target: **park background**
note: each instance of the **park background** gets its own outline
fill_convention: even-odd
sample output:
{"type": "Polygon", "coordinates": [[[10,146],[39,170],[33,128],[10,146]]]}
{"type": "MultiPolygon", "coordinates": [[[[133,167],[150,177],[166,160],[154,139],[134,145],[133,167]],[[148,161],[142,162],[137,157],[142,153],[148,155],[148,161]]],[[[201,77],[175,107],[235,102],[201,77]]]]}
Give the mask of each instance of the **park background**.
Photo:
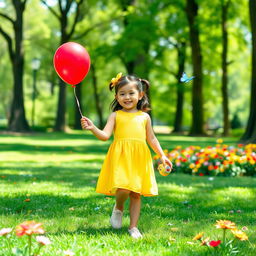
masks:
{"type": "MultiPolygon", "coordinates": [[[[255,255],[255,204],[252,200],[255,194],[254,177],[218,177],[208,180],[209,170],[201,171],[189,160],[180,172],[175,172],[167,177],[162,177],[156,172],[161,197],[157,199],[145,199],[141,225],[147,239],[136,243],[127,237],[126,230],[122,230],[121,235],[109,228],[107,216],[111,211],[113,200],[94,194],[94,188],[99,170],[110,142],[99,142],[88,132],[81,131],[80,117],[71,87],[58,78],[53,66],[53,56],[58,47],[66,42],[76,42],[86,47],[91,59],[91,68],[83,82],[75,88],[84,113],[102,129],[110,112],[109,106],[114,96],[108,89],[109,82],[117,73],[134,74],[151,82],[149,94],[152,111],[150,112],[158,139],[167,153],[179,153],[179,162],[185,159],[181,149],[197,154],[196,150],[209,147],[217,154],[224,157],[224,151],[232,152],[233,158],[223,172],[214,159],[210,159],[213,166],[218,168],[210,176],[255,176],[256,109],[256,0],[215,0],[211,1],[199,0],[96,0],[0,0],[0,107],[1,185],[1,227],[14,227],[23,221],[32,219],[43,223],[52,242],[42,255],[63,255],[68,248],[78,255],[114,255],[125,253],[129,255],[150,255],[210,255],[215,251],[209,251],[192,240],[195,234],[204,230],[209,235],[217,232],[213,225],[218,219],[229,219],[248,230],[249,241],[242,241],[238,245],[238,255],[255,255]],[[180,77],[184,71],[195,79],[188,83],[180,83],[180,77]],[[189,169],[193,176],[181,174],[189,169]],[[152,216],[156,216],[155,222],[151,222],[152,216]],[[95,215],[99,220],[95,224],[95,215]]],[[[24,247],[25,240],[13,238],[17,246],[24,247]]],[[[231,247],[223,248],[223,253],[235,253],[231,247]]],[[[216,240],[221,237],[217,234],[211,238],[216,240]]]]}

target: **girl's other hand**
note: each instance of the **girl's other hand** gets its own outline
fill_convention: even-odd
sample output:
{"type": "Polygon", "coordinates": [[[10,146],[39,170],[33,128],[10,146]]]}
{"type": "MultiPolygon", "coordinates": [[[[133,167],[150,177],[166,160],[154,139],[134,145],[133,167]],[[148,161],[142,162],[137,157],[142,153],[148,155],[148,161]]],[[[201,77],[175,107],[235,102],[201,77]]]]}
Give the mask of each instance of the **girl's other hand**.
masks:
{"type": "Polygon", "coordinates": [[[81,118],[81,123],[82,129],[88,130],[92,130],[94,126],[93,122],[88,118],[84,116],[81,118]]]}
{"type": "Polygon", "coordinates": [[[163,165],[165,166],[168,165],[172,170],[173,165],[171,161],[165,156],[163,156],[160,158],[163,165]]]}

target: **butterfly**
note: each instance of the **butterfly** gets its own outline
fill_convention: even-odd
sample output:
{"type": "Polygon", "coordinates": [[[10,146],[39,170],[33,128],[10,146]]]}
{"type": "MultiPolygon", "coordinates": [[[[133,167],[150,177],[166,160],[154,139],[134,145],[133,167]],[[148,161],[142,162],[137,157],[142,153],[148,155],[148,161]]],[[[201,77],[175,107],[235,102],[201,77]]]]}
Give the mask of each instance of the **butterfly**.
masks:
{"type": "Polygon", "coordinates": [[[185,72],[183,72],[182,77],[181,76],[180,81],[186,83],[190,81],[196,77],[194,76],[193,76],[189,78],[185,72]]]}

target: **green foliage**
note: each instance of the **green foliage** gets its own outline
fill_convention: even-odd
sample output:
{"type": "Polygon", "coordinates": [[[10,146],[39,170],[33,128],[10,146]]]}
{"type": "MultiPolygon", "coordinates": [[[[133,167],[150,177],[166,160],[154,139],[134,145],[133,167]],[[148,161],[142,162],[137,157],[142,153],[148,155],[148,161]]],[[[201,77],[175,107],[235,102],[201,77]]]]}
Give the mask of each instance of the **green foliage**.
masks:
{"type": "MultiPolygon", "coordinates": [[[[108,92],[107,86],[111,78],[119,72],[127,73],[126,62],[135,61],[136,67],[134,72],[138,75],[149,79],[152,85],[151,90],[152,110],[153,116],[156,122],[173,125],[176,105],[176,92],[178,88],[177,80],[174,75],[177,71],[177,52],[174,45],[184,40],[187,44],[186,72],[192,74],[187,18],[184,10],[186,2],[179,0],[172,1],[154,0],[131,1],[107,0],[92,1],[88,0],[83,2],[79,19],[79,23],[71,40],[80,43],[85,46],[90,54],[92,63],[95,67],[100,98],[105,119],[109,113],[108,107],[114,96],[108,92]]],[[[24,19],[24,36],[25,70],[24,81],[27,119],[30,120],[31,106],[31,90],[32,80],[31,60],[35,57],[40,58],[41,66],[38,72],[38,86],[39,94],[43,95],[38,101],[36,122],[41,125],[51,125],[56,115],[56,100],[58,93],[58,77],[54,70],[52,62],[54,53],[60,42],[60,34],[58,20],[40,1],[34,0],[27,3],[24,19]],[[54,95],[48,93],[51,86],[55,86],[54,95]],[[40,105],[46,105],[42,109],[40,105]]],[[[250,26],[248,16],[248,0],[232,1],[228,13],[229,48],[228,57],[230,63],[228,67],[229,75],[229,94],[230,120],[237,112],[244,128],[248,117],[250,90],[250,68],[245,68],[250,66],[250,26]]],[[[221,90],[221,42],[221,1],[215,0],[209,2],[200,0],[198,21],[200,30],[200,38],[203,56],[204,90],[204,104],[205,122],[210,123],[212,119],[222,127],[221,90]]],[[[12,88],[13,80],[7,45],[4,39],[1,35],[0,40],[2,46],[0,54],[0,87],[1,91],[0,118],[7,118],[9,113],[11,99],[13,93],[12,88]]],[[[83,96],[81,101],[88,116],[98,119],[93,97],[92,78],[90,71],[83,84],[83,96]]],[[[191,119],[191,90],[192,84],[186,84],[185,89],[184,118],[183,123],[185,127],[189,127],[191,119]]],[[[67,104],[69,124],[73,125],[75,107],[73,93],[69,87],[67,104]]],[[[1,1],[0,10],[12,17],[14,13],[11,1],[1,1]]],[[[0,16],[0,25],[13,37],[12,24],[0,16]]],[[[72,10],[68,18],[69,30],[74,19],[74,14],[72,10]]],[[[57,1],[52,1],[52,9],[58,11],[57,1]]]]}

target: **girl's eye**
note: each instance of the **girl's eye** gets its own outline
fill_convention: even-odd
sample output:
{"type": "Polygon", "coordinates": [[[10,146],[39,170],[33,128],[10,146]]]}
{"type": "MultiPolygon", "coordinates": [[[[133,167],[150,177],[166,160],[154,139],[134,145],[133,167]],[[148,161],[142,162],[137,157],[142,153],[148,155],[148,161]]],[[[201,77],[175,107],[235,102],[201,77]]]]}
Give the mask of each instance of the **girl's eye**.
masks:
{"type": "Polygon", "coordinates": [[[119,94],[122,96],[124,96],[124,94],[119,94]]]}
{"type": "Polygon", "coordinates": [[[135,93],[133,92],[131,93],[129,94],[132,95],[135,93]]]}

